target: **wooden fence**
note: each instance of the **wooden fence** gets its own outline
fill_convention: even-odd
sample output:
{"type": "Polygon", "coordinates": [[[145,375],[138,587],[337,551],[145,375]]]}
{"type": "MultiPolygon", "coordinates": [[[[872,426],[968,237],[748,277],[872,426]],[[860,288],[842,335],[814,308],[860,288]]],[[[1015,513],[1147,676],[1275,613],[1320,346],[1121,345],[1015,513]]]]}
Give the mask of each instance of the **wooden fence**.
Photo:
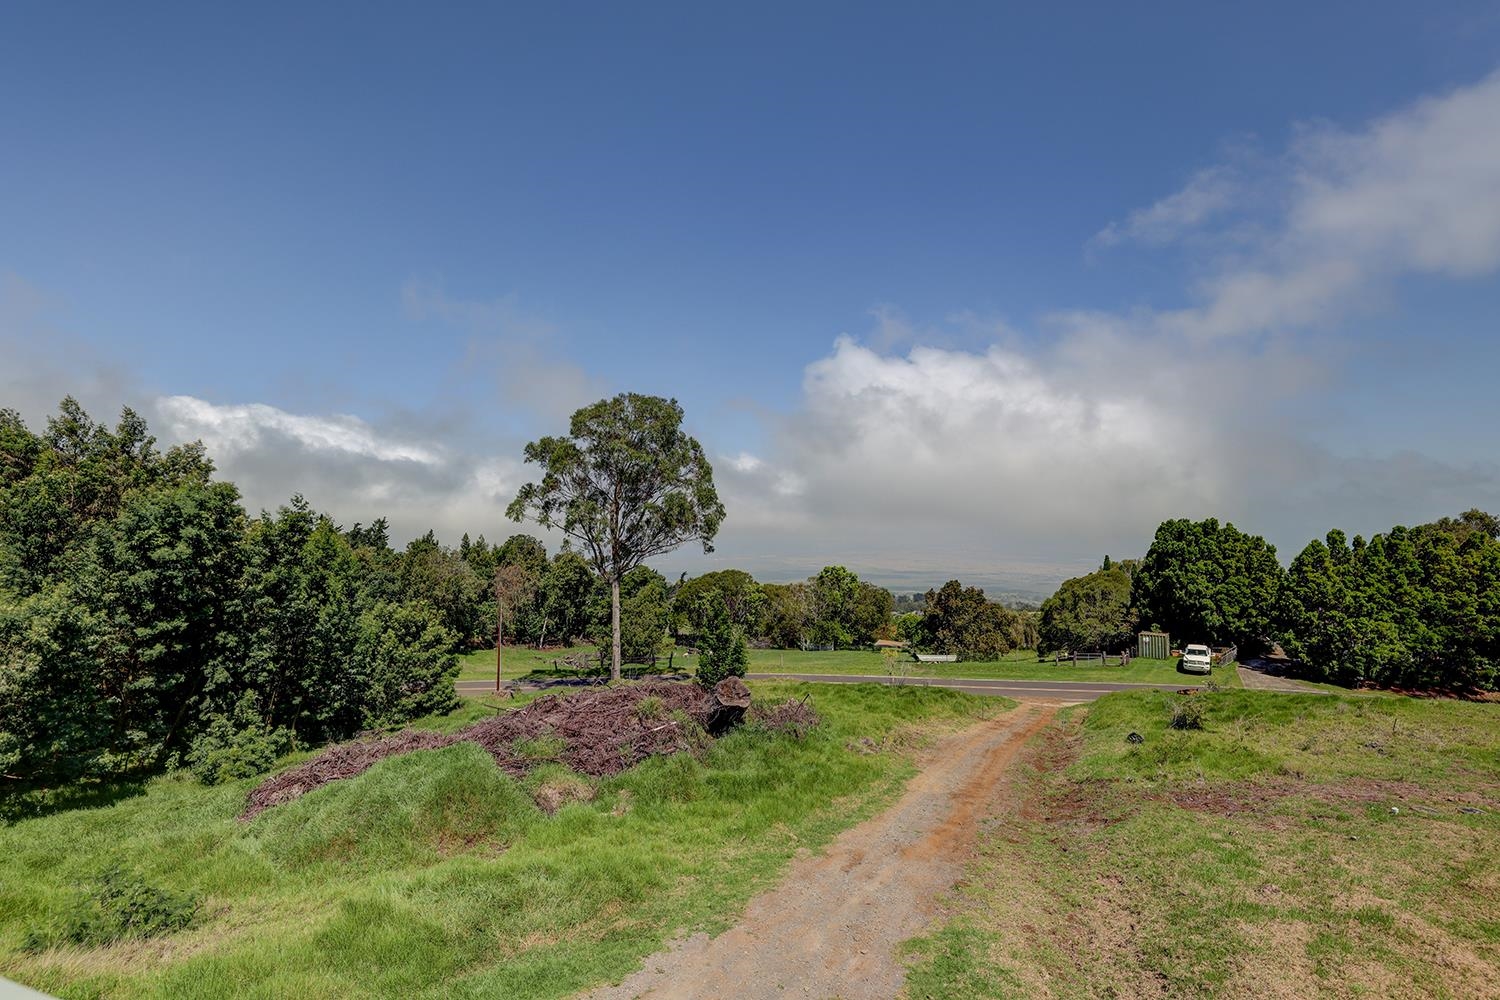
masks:
{"type": "MultiPolygon", "coordinates": [[[[1066,653],[1055,652],[1052,657],[1054,665],[1060,665],[1065,662],[1071,662],[1074,666],[1091,663],[1097,660],[1101,666],[1113,665],[1126,666],[1132,658],[1129,649],[1123,649],[1119,653],[1091,652],[1082,652],[1074,651],[1066,653]]],[[[1045,662],[1046,656],[1038,655],[1038,662],[1045,662]]]]}

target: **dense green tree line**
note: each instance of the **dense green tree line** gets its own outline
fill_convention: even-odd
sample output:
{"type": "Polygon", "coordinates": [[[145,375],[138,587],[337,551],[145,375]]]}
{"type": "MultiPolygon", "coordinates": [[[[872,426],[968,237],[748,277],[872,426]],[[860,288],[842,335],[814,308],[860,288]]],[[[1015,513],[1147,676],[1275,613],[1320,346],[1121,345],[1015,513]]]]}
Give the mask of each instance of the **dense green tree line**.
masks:
{"type": "Polygon", "coordinates": [[[747,609],[750,634],[758,636],[761,644],[777,648],[850,648],[870,645],[879,629],[890,626],[894,600],[889,591],[860,578],[844,566],[827,566],[805,582],[760,585],[760,597],[748,600],[735,596],[741,585],[739,577],[720,575],[717,586],[730,607],[747,609]]]}
{"type": "Polygon", "coordinates": [[[1384,686],[1495,689],[1500,679],[1500,525],[1493,516],[1473,509],[1457,519],[1447,518],[1414,528],[1396,527],[1367,541],[1357,536],[1351,541],[1339,530],[1330,531],[1325,541],[1312,541],[1294,560],[1286,577],[1279,606],[1280,632],[1285,648],[1319,678],[1345,683],[1367,681],[1384,686]]]}
{"type": "Polygon", "coordinates": [[[1042,650],[1113,650],[1127,646],[1136,628],[1168,631],[1176,641],[1239,646],[1243,654],[1279,642],[1309,676],[1338,682],[1449,689],[1495,688],[1500,682],[1500,519],[1476,509],[1413,528],[1398,526],[1367,541],[1335,529],[1322,541],[1312,541],[1284,571],[1272,545],[1215,519],[1163,521],[1144,559],[1106,565],[1092,574],[1066,581],[1042,607],[1040,629],[1042,650]]]}
{"type": "MultiPolygon", "coordinates": [[[[253,771],[289,747],[313,745],[453,706],[457,650],[493,641],[495,616],[491,576],[502,557],[536,558],[540,543],[470,544],[447,550],[430,534],[397,551],[389,545],[384,520],[343,530],[299,497],[275,511],[247,516],[234,485],[214,479],[212,466],[199,445],[159,450],[140,417],[127,408],[115,428],[95,422],[70,398],[37,434],[12,411],[0,411],[0,779],[9,787],[148,772],[183,762],[213,779],[253,771]]],[[[554,614],[567,634],[580,634],[593,581],[585,567],[580,587],[565,556],[546,562],[540,617],[554,614]]]]}

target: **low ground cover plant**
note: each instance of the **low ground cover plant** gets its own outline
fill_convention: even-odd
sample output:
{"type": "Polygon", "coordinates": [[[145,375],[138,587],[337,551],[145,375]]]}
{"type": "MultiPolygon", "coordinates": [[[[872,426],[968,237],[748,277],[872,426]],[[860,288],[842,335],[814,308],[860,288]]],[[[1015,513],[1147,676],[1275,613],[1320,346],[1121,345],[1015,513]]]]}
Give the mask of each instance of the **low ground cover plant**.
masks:
{"type": "Polygon", "coordinates": [[[75,895],[59,913],[55,923],[33,925],[24,933],[22,950],[33,953],[63,945],[97,947],[123,940],[151,938],[183,930],[192,925],[200,907],[200,898],[191,892],[174,892],[149,883],[138,874],[114,866],[78,888],[75,895]]]}

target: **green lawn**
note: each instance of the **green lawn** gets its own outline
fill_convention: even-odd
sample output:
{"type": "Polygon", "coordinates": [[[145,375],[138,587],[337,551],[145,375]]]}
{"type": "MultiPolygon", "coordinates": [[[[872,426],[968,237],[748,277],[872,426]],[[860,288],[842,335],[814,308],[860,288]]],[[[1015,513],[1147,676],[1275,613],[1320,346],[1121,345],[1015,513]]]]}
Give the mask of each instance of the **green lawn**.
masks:
{"type": "MultiPolygon", "coordinates": [[[[0,974],[64,997],[264,997],[467,996],[558,997],[623,974],[680,931],[723,929],[750,896],[773,883],[797,851],[814,848],[892,800],[914,768],[901,748],[1013,705],[944,690],[857,685],[830,687],[772,682],[751,685],[760,700],[808,696],[826,723],[805,740],[743,729],[714,744],[701,761],[686,755],[652,759],[616,778],[593,782],[544,769],[521,783],[502,775],[485,752],[470,743],[392,758],[358,777],[326,786],[245,824],[236,819],[252,781],[208,789],[181,772],[0,825],[0,974]],[[28,935],[51,938],[113,866],[150,887],[202,898],[195,926],[161,937],[102,946],[25,950],[28,935]],[[537,783],[582,780],[592,798],[545,815],[532,801],[537,783]],[[872,753],[851,749],[862,736],[890,749],[872,753]]],[[[430,723],[449,730],[500,706],[468,698],[457,714],[430,723]]]]}
{"type": "MultiPolygon", "coordinates": [[[[567,656],[581,654],[591,657],[595,655],[594,647],[577,646],[570,649],[540,651],[530,647],[507,645],[504,650],[503,674],[505,679],[512,680],[539,670],[543,671],[550,670],[555,661],[567,656]]],[[[494,680],[496,667],[496,651],[492,648],[473,651],[460,656],[460,680],[494,680]]]]}
{"type": "Polygon", "coordinates": [[[1204,705],[1203,730],[1176,731],[1166,725],[1178,695],[1156,691],[1111,695],[1076,713],[1041,744],[1021,787],[1024,805],[997,823],[947,905],[952,916],[911,945],[911,997],[1272,996],[1388,997],[1494,996],[1500,974],[1500,785],[1500,706],[1452,701],[1337,697],[1228,691],[1190,696],[1204,705]]]}
{"type": "MultiPolygon", "coordinates": [[[[1127,666],[1102,666],[1098,663],[1073,665],[1069,660],[1056,665],[1050,660],[1039,662],[1034,651],[1023,650],[1010,653],[998,661],[925,664],[907,663],[900,665],[915,677],[966,678],[1166,684],[1202,684],[1203,678],[1177,671],[1177,660],[1132,659],[1127,666]]],[[[890,668],[880,653],[861,650],[822,652],[751,650],[749,670],[756,673],[814,673],[885,676],[890,668]]],[[[1212,679],[1222,687],[1240,687],[1238,672],[1232,667],[1214,669],[1212,679]]]]}
{"type": "MultiPolygon", "coordinates": [[[[1162,660],[1135,658],[1126,667],[1081,664],[1040,662],[1033,650],[1014,651],[996,662],[917,664],[907,659],[898,666],[912,677],[969,678],[1196,685],[1205,679],[1178,671],[1176,659],[1162,660]]],[[[748,669],[754,673],[806,673],[887,676],[890,668],[880,653],[867,650],[816,651],[751,649],[748,669]]],[[[554,662],[573,654],[595,655],[594,647],[580,646],[572,649],[543,651],[509,646],[504,650],[506,678],[552,676],[554,662]]],[[[490,680],[494,678],[495,651],[481,649],[462,656],[460,680],[490,680]]],[[[1211,679],[1223,688],[1241,687],[1237,669],[1215,668],[1211,679]]],[[[673,669],[691,673],[696,658],[679,654],[673,658],[673,669]]],[[[665,670],[665,657],[657,665],[665,670]]]]}

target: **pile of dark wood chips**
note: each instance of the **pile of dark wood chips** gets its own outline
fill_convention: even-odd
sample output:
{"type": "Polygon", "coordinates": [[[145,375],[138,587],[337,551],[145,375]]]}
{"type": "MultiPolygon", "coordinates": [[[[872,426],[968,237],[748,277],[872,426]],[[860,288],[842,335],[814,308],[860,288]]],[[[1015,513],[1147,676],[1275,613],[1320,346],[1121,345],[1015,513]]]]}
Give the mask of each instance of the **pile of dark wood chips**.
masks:
{"type": "MultiPolygon", "coordinates": [[[[460,742],[474,742],[490,753],[501,769],[518,778],[540,763],[555,760],[580,773],[600,777],[616,774],[650,756],[698,750],[742,720],[750,706],[750,693],[741,680],[730,678],[709,692],[694,684],[658,681],[539,698],[522,707],[476,722],[451,735],[410,729],[390,736],[358,740],[329,747],[304,763],[268,778],[252,790],[241,819],[247,820],[326,784],[361,774],[382,759],[419,750],[439,749],[460,742]]],[[[760,726],[792,733],[800,738],[819,721],[805,702],[790,701],[770,708],[756,707],[750,717],[760,726]]]]}

